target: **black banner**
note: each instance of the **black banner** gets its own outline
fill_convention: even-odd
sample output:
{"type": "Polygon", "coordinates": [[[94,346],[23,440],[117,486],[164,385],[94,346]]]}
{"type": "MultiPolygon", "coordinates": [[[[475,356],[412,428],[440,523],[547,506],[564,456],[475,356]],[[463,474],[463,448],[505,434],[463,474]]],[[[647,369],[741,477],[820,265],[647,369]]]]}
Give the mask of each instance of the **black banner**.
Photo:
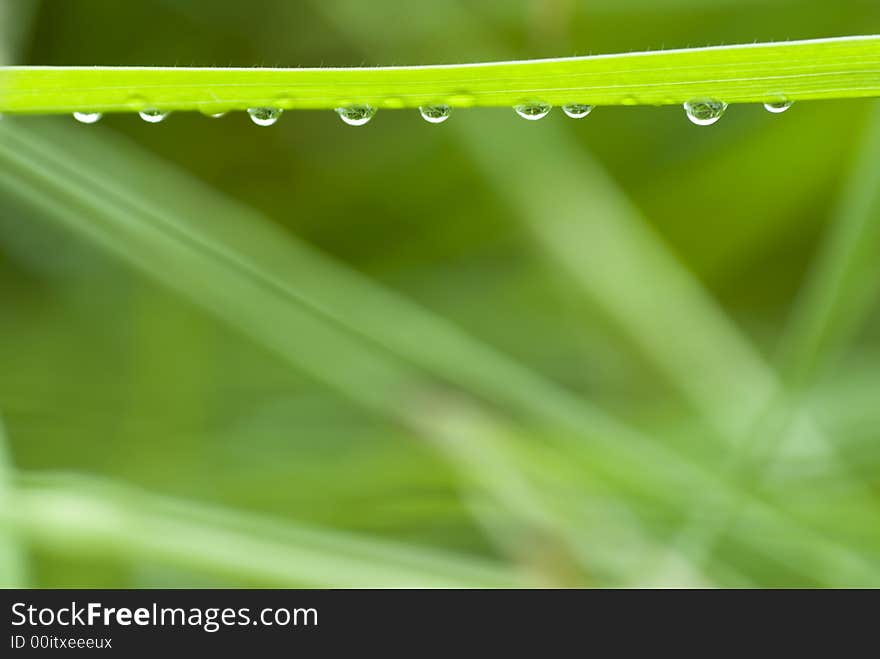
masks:
{"type": "Polygon", "coordinates": [[[7,632],[2,657],[39,651],[81,650],[129,655],[137,651],[250,652],[257,650],[314,651],[324,656],[336,649],[408,650],[412,654],[438,650],[462,652],[475,640],[500,649],[522,649],[526,643],[560,655],[610,647],[618,650],[686,645],[705,637],[714,644],[762,647],[773,640],[818,641],[824,635],[833,636],[835,647],[842,641],[855,643],[860,635],[872,636],[877,592],[871,592],[863,603],[855,592],[763,591],[649,591],[449,590],[445,591],[335,590],[2,590],[7,632]]]}

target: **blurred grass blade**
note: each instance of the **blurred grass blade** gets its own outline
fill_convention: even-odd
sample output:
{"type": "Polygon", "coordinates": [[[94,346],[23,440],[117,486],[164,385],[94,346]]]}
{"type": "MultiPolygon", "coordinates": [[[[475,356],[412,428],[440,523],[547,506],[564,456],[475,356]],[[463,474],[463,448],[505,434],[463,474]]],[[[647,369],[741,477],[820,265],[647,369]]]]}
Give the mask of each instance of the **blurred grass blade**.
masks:
{"type": "Polygon", "coordinates": [[[783,369],[795,386],[807,384],[819,368],[838,353],[876,302],[880,285],[880,268],[877,256],[880,245],[880,105],[868,123],[862,149],[853,167],[830,227],[828,237],[822,242],[818,258],[798,301],[782,344],[784,350],[783,369]]]}
{"type": "MultiPolygon", "coordinates": [[[[514,430],[460,401],[448,398],[425,401],[413,418],[414,423],[462,473],[463,480],[477,493],[481,493],[496,505],[482,506],[478,498],[474,503],[480,520],[487,516],[486,508],[496,511],[490,527],[505,527],[501,536],[515,560],[523,562],[529,570],[547,578],[545,570],[551,570],[550,578],[573,579],[572,573],[580,567],[580,579],[601,576],[599,583],[621,586],[695,587],[708,585],[709,579],[684,557],[659,544],[643,527],[636,517],[622,505],[607,501],[606,505],[615,512],[613,521],[605,517],[600,525],[590,524],[590,512],[598,507],[593,499],[561,490],[559,482],[538,482],[533,475],[536,469],[526,462],[535,457],[536,449],[525,451],[514,430]],[[530,555],[523,553],[523,546],[546,547],[530,555]],[[546,559],[548,551],[554,555],[553,562],[546,559]]],[[[544,481],[550,473],[559,474],[553,470],[546,470],[544,481]]]]}
{"type": "MultiPolygon", "coordinates": [[[[307,373],[384,416],[411,423],[410,406],[417,396],[435,386],[408,362],[515,409],[525,408],[544,420],[567,425],[579,437],[601,445],[626,436],[621,449],[635,465],[653,446],[647,441],[635,440],[644,447],[626,446],[634,439],[612,420],[470,338],[446,322],[358,278],[274,230],[258,215],[242,210],[229,214],[226,200],[195,199],[198,187],[174,172],[164,182],[161,168],[149,168],[132,179],[158,185],[178,201],[177,210],[166,208],[150,194],[141,196],[114,183],[114,177],[92,172],[83,162],[71,163],[53,147],[19,129],[9,133],[9,146],[16,150],[5,152],[0,143],[0,156],[55,190],[51,196],[39,193],[43,184],[9,179],[10,189],[78,231],[198,302],[307,373]],[[400,361],[354,339],[361,336],[407,360],[400,361]],[[194,200],[196,212],[182,213],[186,199],[194,200]]],[[[673,464],[661,466],[661,492],[680,480],[673,464]]],[[[116,166],[109,148],[93,160],[112,171],[116,166]]],[[[70,129],[52,132],[54,145],[64,144],[70,129]]],[[[90,141],[76,137],[76,150],[84,158],[90,141]]],[[[528,523],[534,522],[519,505],[512,511],[528,523]]],[[[433,418],[420,426],[439,423],[433,418]]]]}
{"type": "MultiPolygon", "coordinates": [[[[551,125],[509,140],[502,128],[487,122],[470,121],[459,125],[473,159],[480,164],[484,175],[506,199],[513,215],[520,217],[562,269],[594,301],[687,398],[731,449],[723,469],[731,476],[760,462],[759,470],[780,469],[786,457],[777,450],[779,445],[808,446],[827,461],[829,469],[844,469],[831,444],[804,410],[787,410],[780,380],[714,301],[667,249],[618,187],[585,152],[576,150],[560,131],[551,125]],[[530,154],[525,162],[515,156],[523,151],[530,154]]],[[[707,560],[713,544],[725,528],[736,524],[737,505],[718,504],[705,497],[698,501],[676,544],[683,553],[698,561],[707,560]]]]}
{"type": "MultiPolygon", "coordinates": [[[[30,23],[37,8],[38,0],[20,0],[16,2],[0,2],[0,66],[13,62],[21,46],[21,42],[28,31],[27,27],[30,23]]],[[[27,563],[25,551],[15,533],[0,533],[0,588],[22,588],[28,585],[27,563]]],[[[0,417],[0,508],[8,504],[6,497],[11,486],[14,470],[11,448],[6,432],[2,417],[0,417]]]]}
{"type": "MultiPolygon", "coordinates": [[[[27,586],[27,569],[24,549],[20,544],[19,536],[13,529],[6,532],[0,532],[0,588],[22,588],[27,586]]],[[[0,418],[0,509],[7,508],[14,505],[13,480],[13,468],[10,450],[2,418],[0,418]]]]}
{"type": "Polygon", "coordinates": [[[498,423],[493,422],[462,402],[435,397],[415,404],[410,411],[413,426],[419,429],[424,437],[428,438],[458,471],[466,489],[474,491],[493,501],[513,526],[520,527],[513,542],[507,548],[513,552],[513,559],[527,561],[537,558],[522,555],[523,537],[527,535],[532,543],[553,546],[556,553],[564,554],[563,562],[575,561],[586,573],[595,566],[595,557],[579,550],[583,547],[582,529],[568,519],[561,519],[543,499],[542,493],[536,490],[518,467],[511,455],[512,440],[504,434],[498,423]]]}
{"type": "Polygon", "coordinates": [[[45,475],[24,475],[9,493],[9,505],[0,509],[0,525],[26,536],[33,544],[45,550],[127,561],[153,562],[222,576],[234,581],[275,586],[344,587],[459,587],[524,585],[516,574],[486,561],[273,520],[199,504],[192,504],[147,494],[112,483],[88,478],[45,475]]]}
{"type": "Polygon", "coordinates": [[[487,120],[460,123],[464,143],[487,179],[502,193],[512,213],[527,225],[554,262],[625,332],[640,349],[727,439],[740,437],[750,427],[772,397],[777,385],[773,374],[720,309],[662,243],[625,196],[592,159],[554,126],[542,127],[542,131],[522,131],[514,141],[502,128],[487,120]],[[516,153],[529,152],[528,161],[518,161],[516,153]]]}
{"type": "Polygon", "coordinates": [[[269,229],[259,215],[238,210],[226,200],[200,188],[182,173],[151,162],[119,143],[107,149],[74,127],[48,131],[52,142],[35,136],[19,122],[5,121],[0,124],[0,186],[200,304],[307,373],[387,417],[406,421],[405,408],[425,386],[424,375],[408,362],[560,430],[551,437],[597,477],[650,493],[652,506],[669,506],[696,492],[715,492],[722,506],[747,504],[760,533],[754,536],[745,524],[743,542],[763,552],[769,526],[781,532],[789,561],[811,575],[818,564],[824,567],[816,573],[829,583],[874,582],[880,575],[874,562],[799,525],[771,504],[748,497],[711,470],[635,431],[500,356],[444,322],[338,266],[293,244],[282,232],[269,229]],[[123,185],[118,174],[123,165],[127,174],[123,185]]]}
{"type": "Polygon", "coordinates": [[[286,109],[330,109],[351,103],[365,103],[377,107],[399,108],[444,103],[454,107],[483,106],[511,106],[536,99],[550,104],[585,103],[593,105],[675,105],[697,98],[713,98],[735,103],[877,96],[880,92],[880,36],[867,36],[558,59],[462,65],[344,69],[279,69],[79,67],[0,67],[0,113],[128,112],[156,108],[166,111],[195,110],[210,113],[256,107],[278,107],[286,109]]]}
{"type": "MultiPolygon", "coordinates": [[[[414,375],[387,356],[378,357],[338,329],[331,326],[297,304],[292,304],[272,286],[230,262],[223,252],[216,252],[191,240],[181,228],[118,205],[108,190],[100,191],[99,176],[88,182],[80,181],[72,169],[59,169],[49,159],[31,160],[33,143],[26,143],[23,131],[17,131],[16,140],[0,141],[0,151],[14,160],[17,166],[26,166],[28,179],[14,180],[0,172],[0,183],[14,186],[14,193],[63,222],[67,226],[159,279],[172,288],[181,291],[259,343],[285,357],[308,373],[370,409],[386,411],[388,391],[402,390],[414,375]],[[51,186],[52,194],[46,195],[40,181],[51,186]],[[6,151],[7,143],[16,152],[6,151]]],[[[79,175],[89,171],[85,166],[80,166],[79,175]]]]}
{"type": "Polygon", "coordinates": [[[29,29],[39,5],[39,0],[17,0],[13,1],[0,2],[0,66],[16,63],[18,57],[23,47],[23,42],[29,34],[29,29]]]}
{"type": "Polygon", "coordinates": [[[538,418],[563,425],[602,444],[615,436],[633,438],[627,429],[600,411],[478,341],[444,319],[360,277],[272,226],[265,218],[214,194],[164,163],[153,163],[142,153],[136,162],[120,141],[111,149],[69,127],[47,131],[51,144],[11,121],[1,125],[0,159],[10,165],[7,188],[94,241],[195,300],[260,343],[283,354],[293,364],[363,404],[399,419],[404,412],[397,403],[419,393],[418,384],[426,373],[514,411],[526,410],[538,418]],[[121,185],[113,172],[123,165],[140,173],[121,185]],[[152,193],[158,185],[175,203],[168,206],[152,193]],[[379,346],[398,358],[374,351],[379,346]],[[67,150],[77,152],[79,160],[70,159],[67,150]],[[53,198],[62,197],[68,204],[58,204],[53,198]]]}
{"type": "MultiPolygon", "coordinates": [[[[302,247],[278,249],[291,242],[279,235],[261,236],[261,227],[272,233],[261,217],[248,217],[238,226],[243,240],[232,239],[233,224],[223,224],[223,214],[205,209],[188,216],[154,207],[151,202],[110,187],[102,176],[89,177],[84,167],[61,170],[42,162],[65,202],[61,207],[45,196],[30,196],[30,201],[63,219],[65,223],[191,297],[310,374],[384,416],[410,421],[410,392],[426,392],[432,385],[422,374],[389,355],[377,353],[375,347],[360,343],[337,328],[339,322],[357,336],[365,332],[369,338],[429,370],[507,401],[555,409],[554,399],[565,397],[442,322],[375,287],[364,287],[354,278],[302,247]],[[86,203],[89,223],[77,220],[76,209],[86,203]],[[83,188],[67,178],[89,178],[83,188]],[[87,189],[103,189],[106,195],[92,195],[87,189]],[[164,217],[174,217],[174,224],[166,224],[164,217]],[[255,261],[245,258],[252,248],[255,261]],[[425,336],[437,340],[424,344],[425,336]]],[[[39,144],[18,131],[12,141],[17,148],[14,159],[23,164],[31,149],[39,144]]],[[[530,525],[534,521],[520,504],[511,510],[530,525]]],[[[26,185],[16,185],[17,194],[28,194],[26,185]]],[[[157,176],[137,177],[155,184],[157,176]]],[[[422,425],[438,423],[433,419],[422,425]]]]}

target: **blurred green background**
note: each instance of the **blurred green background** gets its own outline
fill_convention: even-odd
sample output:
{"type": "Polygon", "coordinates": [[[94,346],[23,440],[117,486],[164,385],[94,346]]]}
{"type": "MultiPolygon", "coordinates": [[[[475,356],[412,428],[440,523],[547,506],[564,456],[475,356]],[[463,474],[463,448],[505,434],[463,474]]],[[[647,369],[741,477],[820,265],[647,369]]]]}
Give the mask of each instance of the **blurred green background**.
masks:
{"type": "MultiPolygon", "coordinates": [[[[880,116],[873,101],[805,102],[778,117],[752,106],[732,106],[719,125],[697,129],[679,108],[599,108],[585,121],[570,121],[557,111],[539,123],[524,122],[508,110],[461,110],[442,126],[428,126],[415,112],[383,111],[365,128],[345,127],[332,112],[287,112],[272,129],[257,128],[241,112],[216,120],[180,113],[152,126],[131,115],[109,115],[95,127],[78,125],[69,117],[4,118],[0,138],[28,163],[0,162],[0,406],[12,466],[6,477],[7,539],[19,566],[6,579],[36,586],[389,585],[428,583],[395,571],[397,550],[443,563],[439,584],[859,586],[880,584],[880,319],[877,302],[880,237],[880,116]],[[270,556],[235,545],[223,561],[211,560],[211,516],[163,531],[153,497],[238,515],[238,539],[262,541],[267,530],[245,522],[311,529],[328,558],[354,537],[381,557],[386,574],[364,562],[355,576],[325,575],[296,553],[297,538],[278,539],[270,556]],[[84,493],[110,508],[63,507],[84,493]]],[[[527,0],[416,3],[387,0],[219,1],[1,0],[0,53],[10,65],[343,66],[471,62],[875,33],[880,31],[880,7],[875,1],[527,0]]]]}

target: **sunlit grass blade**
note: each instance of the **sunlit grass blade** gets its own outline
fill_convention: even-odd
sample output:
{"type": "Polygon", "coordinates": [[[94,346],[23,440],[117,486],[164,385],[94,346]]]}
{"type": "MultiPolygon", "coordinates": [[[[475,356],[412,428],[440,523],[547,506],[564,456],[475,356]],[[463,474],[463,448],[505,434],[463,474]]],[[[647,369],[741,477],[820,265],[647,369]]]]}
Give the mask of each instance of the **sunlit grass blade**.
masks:
{"type": "Polygon", "coordinates": [[[368,104],[380,108],[412,108],[441,102],[454,107],[485,106],[511,106],[535,99],[554,105],[583,102],[593,105],[669,105],[707,97],[737,103],[877,96],[880,92],[880,37],[866,36],[559,59],[462,65],[344,69],[270,69],[78,67],[0,67],[0,113],[130,112],[156,108],[166,111],[195,110],[209,113],[258,107],[293,109],[330,109],[350,104],[368,104]]]}
{"type": "Polygon", "coordinates": [[[0,509],[0,525],[24,535],[32,544],[50,552],[162,564],[223,577],[233,583],[253,583],[276,586],[344,587],[460,587],[525,585],[519,575],[487,561],[300,525],[264,517],[147,494],[114,483],[82,477],[40,474],[19,476],[17,486],[9,491],[9,505],[0,509]]]}

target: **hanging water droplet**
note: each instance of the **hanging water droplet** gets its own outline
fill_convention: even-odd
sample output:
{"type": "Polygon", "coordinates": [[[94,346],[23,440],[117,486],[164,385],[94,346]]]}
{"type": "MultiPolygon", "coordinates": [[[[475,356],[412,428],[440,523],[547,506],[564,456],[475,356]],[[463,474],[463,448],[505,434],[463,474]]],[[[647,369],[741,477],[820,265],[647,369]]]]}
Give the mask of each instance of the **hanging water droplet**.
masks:
{"type": "Polygon", "coordinates": [[[532,102],[524,104],[518,105],[514,107],[515,112],[524,119],[531,121],[536,121],[545,117],[550,113],[552,106],[546,103],[540,102],[532,102]]]}
{"type": "Polygon", "coordinates": [[[145,121],[149,123],[158,123],[163,121],[170,113],[161,111],[156,109],[148,109],[139,112],[139,116],[145,121]]]}
{"type": "Polygon", "coordinates": [[[99,121],[103,117],[102,113],[96,112],[74,112],[73,115],[74,119],[79,122],[85,124],[93,124],[99,121]]]}
{"type": "Polygon", "coordinates": [[[226,116],[227,112],[223,111],[225,112],[212,113],[208,115],[209,118],[216,119],[222,118],[226,116]]]}
{"type": "Polygon", "coordinates": [[[582,104],[569,104],[562,107],[562,109],[565,115],[574,119],[581,119],[587,117],[593,110],[595,106],[582,104]]]}
{"type": "Polygon", "coordinates": [[[786,112],[793,104],[793,102],[786,99],[782,99],[774,102],[769,102],[764,104],[764,108],[769,112],[773,114],[780,114],[786,112]]]}
{"type": "Polygon", "coordinates": [[[376,113],[376,109],[368,105],[354,105],[352,106],[340,107],[335,110],[345,124],[353,126],[362,126],[368,123],[373,118],[376,113]]]}
{"type": "Polygon", "coordinates": [[[439,124],[443,123],[449,119],[451,112],[451,108],[447,105],[433,105],[431,106],[423,106],[419,107],[419,111],[422,118],[426,121],[432,124],[439,124]]]}
{"type": "Polygon", "coordinates": [[[723,115],[728,107],[727,103],[711,99],[699,99],[684,103],[684,107],[688,119],[693,123],[700,126],[708,126],[716,123],[723,115]]]}
{"type": "Polygon", "coordinates": [[[252,121],[259,126],[272,126],[277,122],[283,112],[283,110],[279,108],[269,108],[261,107],[259,108],[250,108],[247,111],[252,121]]]}

